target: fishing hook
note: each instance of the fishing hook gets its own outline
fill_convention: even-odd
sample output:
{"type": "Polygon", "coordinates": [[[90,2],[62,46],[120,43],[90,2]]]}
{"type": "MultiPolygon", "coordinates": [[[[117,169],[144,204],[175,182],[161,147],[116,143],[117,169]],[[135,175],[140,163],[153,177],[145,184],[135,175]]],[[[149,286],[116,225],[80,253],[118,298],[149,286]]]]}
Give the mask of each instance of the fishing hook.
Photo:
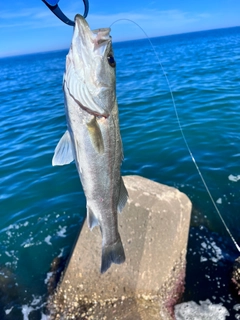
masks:
{"type": "MultiPolygon", "coordinates": [[[[67,24],[71,26],[75,26],[75,22],[67,18],[61,10],[58,5],[59,0],[55,1],[57,0],[51,1],[53,0],[42,0],[51,11],[62,21],[67,24]]],[[[86,18],[88,14],[89,8],[89,1],[87,0],[83,0],[85,8],[84,11],[83,17],[86,18]]]]}

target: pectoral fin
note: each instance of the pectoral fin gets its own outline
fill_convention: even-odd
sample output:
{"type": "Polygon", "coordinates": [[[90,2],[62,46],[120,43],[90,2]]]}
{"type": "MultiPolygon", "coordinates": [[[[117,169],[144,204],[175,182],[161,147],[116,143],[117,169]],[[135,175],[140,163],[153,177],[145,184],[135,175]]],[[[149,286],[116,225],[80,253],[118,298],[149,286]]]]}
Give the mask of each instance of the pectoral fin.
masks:
{"type": "Polygon", "coordinates": [[[58,143],[55,149],[54,155],[52,160],[52,164],[53,166],[60,165],[58,166],[65,165],[71,163],[74,159],[72,144],[70,136],[69,131],[67,130],[58,143]]]}
{"type": "Polygon", "coordinates": [[[121,213],[126,204],[128,197],[128,193],[123,181],[123,180],[121,176],[120,183],[120,190],[119,195],[118,208],[117,206],[118,213],[121,213]]]}
{"type": "Polygon", "coordinates": [[[87,122],[87,127],[90,137],[92,144],[94,148],[98,153],[102,154],[104,151],[104,146],[102,134],[99,126],[97,122],[96,117],[94,117],[88,124],[87,122]]]}

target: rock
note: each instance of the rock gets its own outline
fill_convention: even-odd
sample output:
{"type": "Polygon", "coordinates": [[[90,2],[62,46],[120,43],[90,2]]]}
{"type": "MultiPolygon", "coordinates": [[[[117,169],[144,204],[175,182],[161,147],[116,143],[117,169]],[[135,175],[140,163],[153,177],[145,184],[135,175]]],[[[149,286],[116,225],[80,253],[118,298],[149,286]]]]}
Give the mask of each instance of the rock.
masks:
{"type": "Polygon", "coordinates": [[[238,298],[239,301],[240,299],[240,257],[238,257],[234,262],[233,267],[231,281],[231,288],[232,294],[238,298]]]}
{"type": "Polygon", "coordinates": [[[1,265],[0,266],[0,319],[13,319],[12,315],[12,310],[17,302],[19,302],[19,293],[20,293],[18,285],[18,280],[16,275],[11,268],[1,265]],[[11,313],[8,317],[8,315],[11,311],[11,313]]]}
{"type": "Polygon", "coordinates": [[[61,276],[61,274],[64,269],[66,262],[67,258],[66,257],[58,256],[53,259],[53,260],[50,267],[49,274],[48,272],[49,277],[47,282],[47,286],[48,294],[51,295],[53,294],[56,288],[61,276]]]}
{"type": "Polygon", "coordinates": [[[127,204],[119,218],[119,230],[125,250],[126,260],[123,265],[114,265],[104,274],[100,274],[101,254],[101,235],[98,226],[91,232],[85,222],[62,280],[56,292],[49,301],[49,308],[51,315],[51,319],[78,319],[135,320],[156,319],[169,320],[174,318],[173,307],[178,301],[184,289],[186,248],[187,244],[191,211],[191,203],[187,196],[175,189],[138,176],[125,176],[124,181],[129,193],[129,199],[127,204]]]}

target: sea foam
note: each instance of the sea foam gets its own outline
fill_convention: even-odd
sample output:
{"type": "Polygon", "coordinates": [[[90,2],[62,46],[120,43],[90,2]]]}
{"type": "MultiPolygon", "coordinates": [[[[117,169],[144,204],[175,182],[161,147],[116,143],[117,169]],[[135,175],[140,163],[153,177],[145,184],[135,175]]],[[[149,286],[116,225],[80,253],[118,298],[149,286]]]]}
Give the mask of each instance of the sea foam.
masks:
{"type": "Polygon", "coordinates": [[[225,307],[220,304],[212,304],[209,299],[205,301],[200,301],[200,305],[193,301],[187,302],[182,303],[175,306],[175,314],[176,320],[225,320],[228,315],[229,317],[229,313],[228,311],[225,307]]]}

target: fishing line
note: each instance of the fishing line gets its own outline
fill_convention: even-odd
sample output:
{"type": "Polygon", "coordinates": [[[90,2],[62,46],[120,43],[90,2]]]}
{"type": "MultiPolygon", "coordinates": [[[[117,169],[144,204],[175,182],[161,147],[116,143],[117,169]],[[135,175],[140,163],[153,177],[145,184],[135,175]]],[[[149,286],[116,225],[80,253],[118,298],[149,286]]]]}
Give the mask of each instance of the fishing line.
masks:
{"type": "Polygon", "coordinates": [[[236,241],[228,227],[217,206],[208,187],[206,182],[196,161],[190,148],[185,136],[176,105],[171,86],[160,59],[155,49],[151,40],[143,28],[137,23],[130,19],[118,19],[111,24],[110,27],[114,24],[120,21],[127,21],[131,22],[140,28],[141,32],[142,31],[149,42],[152,49],[155,55],[160,66],[166,81],[170,94],[178,124],[181,134],[187,149],[193,162],[198,173],[205,188],[214,207],[217,213],[225,228],[234,244],[238,251],[239,253],[240,251],[240,247],[236,241]]]}

